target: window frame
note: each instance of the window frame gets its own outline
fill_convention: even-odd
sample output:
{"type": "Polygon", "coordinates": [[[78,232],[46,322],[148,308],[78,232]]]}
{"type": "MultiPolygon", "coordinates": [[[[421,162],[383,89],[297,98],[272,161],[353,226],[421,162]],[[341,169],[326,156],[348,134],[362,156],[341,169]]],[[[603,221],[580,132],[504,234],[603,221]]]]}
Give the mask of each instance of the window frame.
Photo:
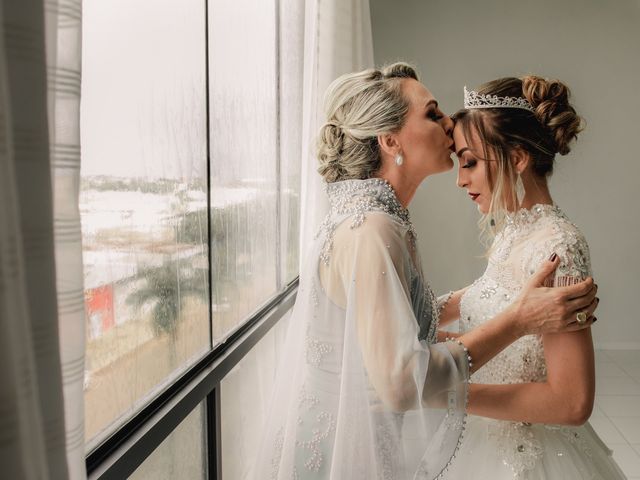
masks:
{"type": "Polygon", "coordinates": [[[206,437],[208,441],[206,457],[209,461],[207,478],[221,478],[220,431],[220,382],[293,306],[297,295],[299,280],[297,276],[276,296],[259,310],[223,343],[218,345],[143,409],[87,456],[86,461],[88,478],[105,480],[127,478],[201,402],[206,401],[207,407],[206,437]]]}

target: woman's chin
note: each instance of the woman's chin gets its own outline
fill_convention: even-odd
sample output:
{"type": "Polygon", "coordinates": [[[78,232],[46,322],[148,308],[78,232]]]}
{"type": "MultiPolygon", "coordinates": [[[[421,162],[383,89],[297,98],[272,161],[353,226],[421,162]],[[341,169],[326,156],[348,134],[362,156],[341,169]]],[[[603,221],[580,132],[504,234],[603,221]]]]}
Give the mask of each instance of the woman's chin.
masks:
{"type": "Polygon", "coordinates": [[[488,213],[488,208],[485,208],[483,205],[479,204],[477,206],[478,211],[483,215],[489,214],[488,213]]]}

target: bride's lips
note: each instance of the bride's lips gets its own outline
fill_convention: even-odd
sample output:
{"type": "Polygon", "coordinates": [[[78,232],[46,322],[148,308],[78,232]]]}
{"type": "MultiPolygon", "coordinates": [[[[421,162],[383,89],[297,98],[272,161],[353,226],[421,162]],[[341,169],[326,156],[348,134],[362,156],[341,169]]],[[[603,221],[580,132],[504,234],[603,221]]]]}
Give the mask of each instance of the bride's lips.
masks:
{"type": "Polygon", "coordinates": [[[474,202],[478,198],[480,194],[475,193],[471,193],[469,192],[468,194],[474,202]]]}

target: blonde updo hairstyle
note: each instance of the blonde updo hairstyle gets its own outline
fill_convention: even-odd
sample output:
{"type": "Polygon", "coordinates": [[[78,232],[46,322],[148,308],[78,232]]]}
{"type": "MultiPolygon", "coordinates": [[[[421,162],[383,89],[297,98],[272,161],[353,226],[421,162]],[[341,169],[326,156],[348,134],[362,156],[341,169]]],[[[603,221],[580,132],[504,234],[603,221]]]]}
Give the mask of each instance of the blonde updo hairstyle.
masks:
{"type": "Polygon", "coordinates": [[[343,180],[372,178],[381,166],[381,156],[377,139],[378,135],[396,132],[404,125],[409,105],[402,93],[400,80],[408,78],[419,80],[416,71],[410,64],[398,62],[378,70],[370,69],[341,76],[330,85],[326,93],[324,102],[326,123],[321,127],[317,142],[318,171],[326,182],[330,183],[343,180]]]}
{"type": "Polygon", "coordinates": [[[489,238],[502,228],[509,205],[517,205],[515,184],[517,179],[517,173],[511,160],[511,153],[518,148],[530,154],[532,173],[544,179],[552,174],[556,154],[565,155],[571,151],[570,145],[582,129],[582,120],[569,101],[570,92],[567,86],[558,80],[547,80],[538,76],[529,75],[522,78],[507,77],[498,79],[484,84],[476,91],[480,94],[504,97],[524,97],[534,107],[534,112],[522,109],[510,108],[461,109],[451,118],[461,127],[468,144],[472,141],[472,131],[476,131],[482,144],[483,152],[473,152],[485,160],[495,161],[495,168],[486,168],[487,177],[492,193],[489,211],[481,221],[482,230],[489,238]]]}

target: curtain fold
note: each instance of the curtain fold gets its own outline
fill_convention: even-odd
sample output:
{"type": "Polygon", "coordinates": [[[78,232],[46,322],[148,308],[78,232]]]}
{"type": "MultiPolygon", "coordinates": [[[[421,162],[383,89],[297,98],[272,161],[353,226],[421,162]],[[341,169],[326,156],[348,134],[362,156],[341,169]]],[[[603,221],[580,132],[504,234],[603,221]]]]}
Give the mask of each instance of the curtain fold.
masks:
{"type": "Polygon", "coordinates": [[[320,127],[324,122],[323,101],[324,93],[331,82],[340,75],[374,66],[373,47],[369,0],[307,0],[305,6],[304,65],[301,160],[302,164],[301,179],[301,195],[300,262],[302,266],[308,248],[320,224],[328,211],[328,204],[324,188],[324,183],[317,171],[315,140],[320,127]]]}
{"type": "Polygon", "coordinates": [[[82,241],[79,205],[80,173],[80,102],[81,80],[81,40],[82,0],[44,0],[47,85],[48,136],[53,193],[54,242],[58,307],[57,315],[65,417],[65,443],[70,480],[86,478],[85,461],[84,414],[85,330],[84,289],[84,276],[82,258],[82,241]]]}
{"type": "Polygon", "coordinates": [[[84,457],[82,377],[84,368],[84,308],[77,189],[79,178],[79,60],[81,1],[1,0],[0,7],[0,280],[0,461],[3,478],[48,479],[85,478],[84,457]]]}

